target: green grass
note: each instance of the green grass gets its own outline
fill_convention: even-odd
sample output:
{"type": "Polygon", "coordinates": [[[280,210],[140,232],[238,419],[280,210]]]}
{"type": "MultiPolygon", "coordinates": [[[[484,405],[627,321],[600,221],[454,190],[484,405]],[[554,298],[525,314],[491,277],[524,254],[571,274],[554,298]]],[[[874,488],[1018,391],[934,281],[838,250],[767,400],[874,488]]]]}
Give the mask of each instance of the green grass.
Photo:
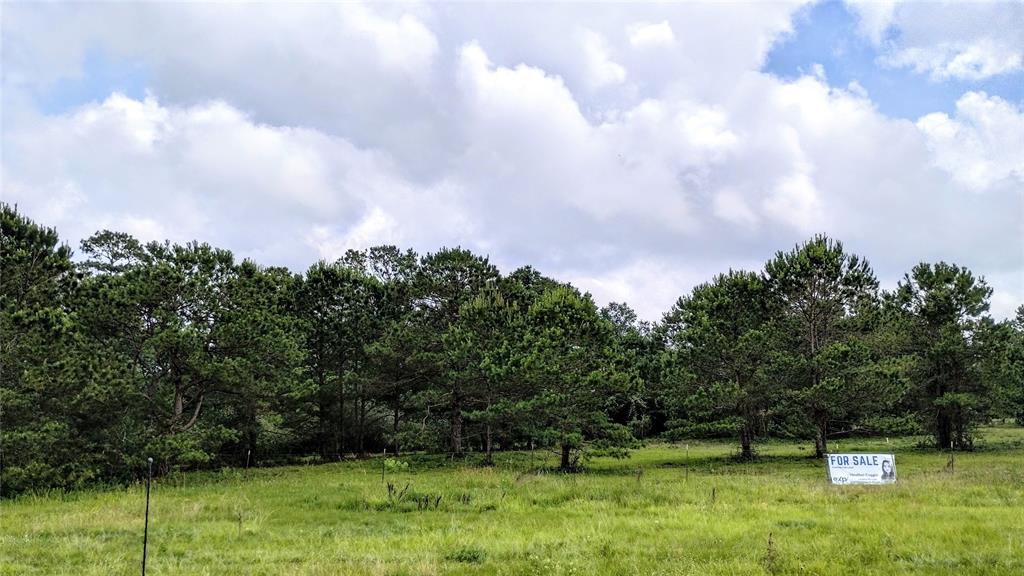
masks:
{"type": "MultiPolygon", "coordinates": [[[[897,455],[899,484],[885,487],[828,486],[822,463],[809,458],[806,444],[774,442],[760,446],[760,461],[748,464],[732,460],[733,445],[714,442],[648,446],[626,460],[594,459],[585,473],[572,475],[536,471],[547,455],[500,454],[495,468],[447,464],[435,457],[409,456],[409,468],[387,476],[397,492],[410,486],[400,503],[380,481],[380,460],[324,465],[194,474],[159,480],[153,486],[148,574],[258,575],[407,574],[1024,574],[1024,428],[987,429],[979,452],[957,455],[954,473],[946,471],[946,454],[918,450],[914,439],[840,441],[835,451],[894,451],[897,455]]],[[[0,503],[0,574],[138,574],[140,561],[144,488],[138,485],[126,489],[28,497],[0,503]]]]}

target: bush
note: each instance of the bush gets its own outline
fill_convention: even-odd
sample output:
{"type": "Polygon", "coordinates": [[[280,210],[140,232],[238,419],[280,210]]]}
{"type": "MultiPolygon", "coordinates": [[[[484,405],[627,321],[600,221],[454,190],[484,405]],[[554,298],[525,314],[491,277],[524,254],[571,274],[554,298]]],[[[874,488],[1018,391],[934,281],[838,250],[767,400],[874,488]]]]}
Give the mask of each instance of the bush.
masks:
{"type": "Polygon", "coordinates": [[[477,564],[483,562],[485,556],[485,552],[479,548],[471,546],[463,547],[446,555],[446,559],[452,561],[464,563],[477,564]]]}

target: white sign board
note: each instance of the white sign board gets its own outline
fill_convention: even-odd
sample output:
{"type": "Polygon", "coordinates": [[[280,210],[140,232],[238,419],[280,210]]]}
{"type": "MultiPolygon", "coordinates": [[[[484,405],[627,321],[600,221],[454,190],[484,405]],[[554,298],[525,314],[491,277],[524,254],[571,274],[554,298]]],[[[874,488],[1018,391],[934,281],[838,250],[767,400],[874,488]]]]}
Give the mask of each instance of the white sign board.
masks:
{"type": "Polygon", "coordinates": [[[831,483],[844,485],[849,484],[889,484],[896,482],[895,460],[893,454],[827,454],[826,459],[828,473],[831,483]]]}

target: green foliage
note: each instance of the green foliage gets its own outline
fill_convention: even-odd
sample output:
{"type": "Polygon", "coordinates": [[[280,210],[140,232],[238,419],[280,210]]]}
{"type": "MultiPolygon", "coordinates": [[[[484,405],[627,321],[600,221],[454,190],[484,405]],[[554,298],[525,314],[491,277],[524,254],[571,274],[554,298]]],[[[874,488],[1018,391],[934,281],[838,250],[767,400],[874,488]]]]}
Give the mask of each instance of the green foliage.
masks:
{"type": "Polygon", "coordinates": [[[565,470],[575,469],[579,461],[579,453],[587,441],[600,439],[607,444],[622,446],[632,439],[627,427],[612,421],[607,412],[620,397],[637,391],[641,385],[637,375],[621,362],[621,353],[613,336],[613,325],[601,317],[589,295],[583,296],[570,287],[557,287],[546,291],[530,308],[527,317],[526,347],[528,351],[522,361],[524,380],[533,392],[531,398],[524,403],[529,424],[538,435],[548,443],[557,444],[561,449],[560,467],[565,470]]]}
{"type": "Polygon", "coordinates": [[[409,461],[400,460],[393,458],[386,458],[384,462],[385,469],[391,472],[396,472],[407,471],[409,468],[409,461]]]}
{"type": "Polygon", "coordinates": [[[984,378],[986,364],[998,355],[999,348],[1006,341],[997,335],[1003,331],[986,316],[992,291],[982,279],[976,279],[967,268],[940,262],[936,264],[919,263],[900,283],[892,301],[905,313],[908,347],[916,359],[912,371],[916,401],[914,406],[921,420],[934,437],[936,445],[941,448],[969,449],[973,444],[973,428],[985,420],[992,409],[992,400],[999,398],[997,379],[984,378]]]}
{"type": "MultiPolygon", "coordinates": [[[[625,302],[598,309],[591,297],[525,266],[503,276],[487,258],[457,247],[421,256],[389,245],[349,251],[335,263],[318,262],[301,275],[236,259],[231,252],[201,243],[143,243],[127,234],[104,230],[85,240],[77,265],[57,235],[3,204],[0,226],[0,496],[136,480],[153,456],[158,476],[177,476],[182,470],[341,460],[387,451],[392,473],[404,474],[409,451],[483,456],[469,459],[493,467],[511,450],[557,451],[560,469],[577,471],[600,456],[626,457],[642,438],[735,437],[745,459],[772,437],[816,435],[820,452],[829,436],[931,432],[938,441],[971,448],[976,426],[992,418],[1024,420],[1024,307],[1016,319],[998,323],[985,316],[990,289],[964,269],[944,264],[917,266],[894,293],[878,298],[877,283],[865,259],[845,253],[841,244],[821,235],[769,261],[762,274],[731,271],[691,290],[657,325],[642,321],[625,302]]],[[[403,501],[410,510],[429,512],[448,505],[436,499],[429,507],[403,501]]]]}
{"type": "Polygon", "coordinates": [[[446,248],[422,258],[415,282],[414,297],[417,304],[421,366],[428,377],[439,382],[449,421],[448,449],[453,456],[460,457],[464,454],[464,418],[471,391],[466,388],[467,381],[460,376],[459,362],[449,352],[444,339],[458,326],[465,305],[474,299],[486,286],[497,281],[500,273],[487,259],[460,248],[446,248]]]}
{"type": "Polygon", "coordinates": [[[447,376],[453,381],[460,382],[462,412],[469,421],[483,426],[485,459],[489,463],[493,460],[494,436],[496,432],[513,433],[517,426],[512,406],[525,397],[526,388],[519,386],[517,362],[523,351],[524,324],[522,315],[515,301],[507,302],[492,282],[483,288],[477,296],[461,305],[458,320],[448,328],[442,337],[446,352],[447,376]]]}
{"type": "Polygon", "coordinates": [[[373,383],[368,368],[371,363],[371,346],[382,338],[385,328],[385,318],[376,313],[386,305],[386,291],[380,281],[342,263],[330,264],[320,262],[309,269],[296,297],[296,304],[306,337],[305,347],[308,373],[311,377],[312,401],[317,421],[317,445],[323,459],[341,459],[346,451],[346,420],[355,424],[355,451],[364,455],[368,424],[375,416],[372,412],[373,383]]]}
{"type": "Polygon", "coordinates": [[[983,378],[988,378],[995,384],[999,397],[996,402],[996,416],[1013,418],[1020,425],[1024,426],[1024,304],[1017,309],[1015,318],[1007,321],[991,332],[995,349],[983,359],[983,378]]]}
{"type": "Polygon", "coordinates": [[[72,302],[78,281],[70,259],[70,248],[60,244],[56,231],[38,226],[6,204],[0,203],[0,467],[0,497],[40,486],[78,487],[103,474],[102,464],[91,459],[74,457],[81,450],[88,450],[88,444],[76,435],[74,421],[79,415],[80,393],[76,380],[76,323],[72,302]]]}
{"type": "Polygon", "coordinates": [[[483,562],[486,557],[486,554],[484,550],[480,548],[471,546],[462,547],[448,554],[445,558],[452,561],[464,563],[477,564],[483,562]]]}
{"type": "Polygon", "coordinates": [[[765,283],[754,273],[731,271],[715,278],[713,282],[697,286],[689,296],[680,299],[666,316],[663,324],[668,344],[665,359],[667,403],[675,413],[685,415],[686,419],[672,423],[673,436],[735,434],[739,436],[742,455],[747,458],[753,457],[752,443],[755,437],[763,434],[778,397],[777,381],[771,377],[771,329],[769,310],[772,302],[765,283]]]}
{"type": "Polygon", "coordinates": [[[785,396],[791,403],[789,410],[802,412],[807,428],[813,430],[816,455],[820,457],[827,451],[827,439],[832,425],[855,420],[865,398],[874,398],[870,391],[860,388],[860,373],[867,371],[872,355],[855,342],[862,336],[857,332],[865,316],[876,307],[878,282],[866,259],[847,253],[841,243],[821,234],[787,252],[780,252],[765,265],[764,278],[777,308],[774,312],[779,354],[790,356],[778,364],[787,368],[786,379],[792,383],[785,396]]]}

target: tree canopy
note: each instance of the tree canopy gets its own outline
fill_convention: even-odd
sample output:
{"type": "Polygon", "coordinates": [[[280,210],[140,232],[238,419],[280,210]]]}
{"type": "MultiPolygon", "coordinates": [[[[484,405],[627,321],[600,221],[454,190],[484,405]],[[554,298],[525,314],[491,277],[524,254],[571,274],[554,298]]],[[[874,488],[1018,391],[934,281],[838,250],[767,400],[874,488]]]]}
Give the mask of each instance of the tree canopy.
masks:
{"type": "Polygon", "coordinates": [[[203,243],[142,242],[123,232],[101,231],[82,242],[77,257],[55,232],[2,204],[0,227],[0,497],[49,488],[72,489],[93,483],[130,481],[144,471],[147,456],[157,460],[157,472],[361,457],[376,452],[428,451],[488,464],[499,450],[540,449],[556,453],[561,470],[577,470],[591,454],[627,455],[630,447],[649,438],[734,437],[739,458],[755,458],[758,439],[779,435],[813,440],[820,455],[835,435],[907,432],[926,434],[938,448],[972,449],[978,425],[993,417],[1024,421],[1024,306],[1014,318],[998,322],[987,315],[992,289],[965,268],[944,262],[919,264],[891,291],[882,291],[867,260],[824,235],[778,253],[759,271],[728,271],[689,291],[657,322],[642,321],[625,302],[599,308],[590,295],[527,266],[504,274],[484,256],[456,246],[424,255],[389,245],[350,251],[335,262],[319,261],[300,273],[236,258],[230,251],[203,243]]]}

